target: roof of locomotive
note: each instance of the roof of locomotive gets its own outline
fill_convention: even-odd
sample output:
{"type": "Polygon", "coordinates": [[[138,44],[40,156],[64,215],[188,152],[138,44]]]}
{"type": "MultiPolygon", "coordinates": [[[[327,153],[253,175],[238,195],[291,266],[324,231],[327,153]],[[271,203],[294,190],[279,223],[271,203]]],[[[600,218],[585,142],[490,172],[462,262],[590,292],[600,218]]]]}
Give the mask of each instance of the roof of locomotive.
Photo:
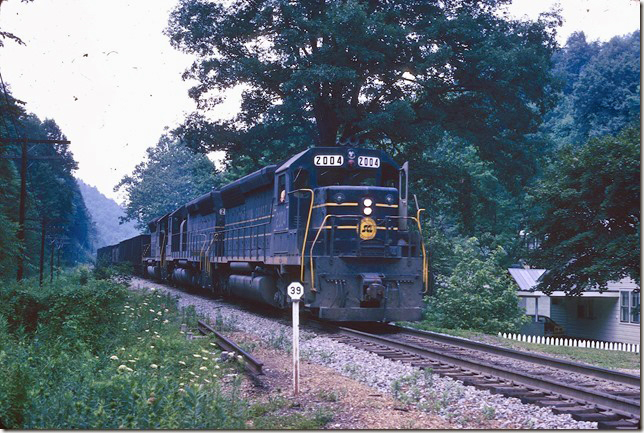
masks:
{"type": "Polygon", "coordinates": [[[318,155],[343,155],[346,159],[350,151],[354,152],[355,156],[375,156],[380,157],[381,161],[392,166],[397,170],[401,167],[391,158],[389,154],[384,151],[376,149],[358,148],[347,146],[335,146],[323,147],[319,146],[307,149],[293,156],[277,167],[275,174],[284,171],[294,166],[298,167],[302,166],[313,165],[313,156],[318,155]]]}

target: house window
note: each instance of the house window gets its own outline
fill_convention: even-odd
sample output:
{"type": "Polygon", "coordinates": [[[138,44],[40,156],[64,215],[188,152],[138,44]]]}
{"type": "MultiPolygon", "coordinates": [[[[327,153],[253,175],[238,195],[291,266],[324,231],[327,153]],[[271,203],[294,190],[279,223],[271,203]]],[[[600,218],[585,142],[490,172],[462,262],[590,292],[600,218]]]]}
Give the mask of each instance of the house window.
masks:
{"type": "Polygon", "coordinates": [[[638,292],[620,291],[620,321],[626,323],[640,323],[640,293],[638,292]]]}
{"type": "Polygon", "coordinates": [[[640,323],[640,293],[638,292],[631,292],[631,323],[640,323]]]}

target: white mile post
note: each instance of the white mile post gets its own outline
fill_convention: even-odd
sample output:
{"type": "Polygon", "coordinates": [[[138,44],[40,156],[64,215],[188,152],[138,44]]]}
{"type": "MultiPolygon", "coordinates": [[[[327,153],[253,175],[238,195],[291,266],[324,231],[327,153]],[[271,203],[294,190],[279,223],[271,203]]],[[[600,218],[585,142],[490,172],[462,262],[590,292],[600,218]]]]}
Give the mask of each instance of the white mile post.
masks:
{"type": "Polygon", "coordinates": [[[293,377],[294,395],[298,396],[299,390],[299,303],[304,291],[303,285],[297,282],[293,282],[287,287],[287,292],[292,301],[292,312],[293,334],[293,341],[292,345],[293,349],[293,377]]]}

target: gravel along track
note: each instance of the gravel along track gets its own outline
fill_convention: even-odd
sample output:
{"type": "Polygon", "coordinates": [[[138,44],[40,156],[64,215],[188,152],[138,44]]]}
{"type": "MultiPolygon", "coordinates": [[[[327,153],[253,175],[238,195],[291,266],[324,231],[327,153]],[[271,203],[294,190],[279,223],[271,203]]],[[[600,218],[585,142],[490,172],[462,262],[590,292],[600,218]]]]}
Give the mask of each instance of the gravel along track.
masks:
{"type": "MultiPolygon", "coordinates": [[[[472,428],[471,419],[495,419],[501,428],[528,429],[597,429],[597,423],[576,421],[568,414],[555,415],[549,408],[523,403],[517,398],[508,398],[472,387],[450,378],[426,373],[422,369],[377,355],[334,340],[324,335],[302,329],[300,333],[300,352],[303,359],[332,369],[345,376],[388,394],[428,412],[438,414],[451,423],[454,428],[472,428]]],[[[292,328],[288,322],[263,317],[226,302],[187,293],[169,286],[133,277],[130,288],[137,289],[153,287],[177,296],[180,307],[194,306],[197,312],[216,322],[221,321],[225,329],[252,334],[260,337],[269,347],[290,349],[292,328]]]]}

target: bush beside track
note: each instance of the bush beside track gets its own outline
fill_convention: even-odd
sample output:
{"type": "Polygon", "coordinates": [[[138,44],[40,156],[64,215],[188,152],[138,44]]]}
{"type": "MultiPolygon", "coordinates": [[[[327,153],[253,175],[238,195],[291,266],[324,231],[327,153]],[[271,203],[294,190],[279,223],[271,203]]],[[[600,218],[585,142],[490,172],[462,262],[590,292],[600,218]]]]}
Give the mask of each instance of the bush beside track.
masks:
{"type": "Polygon", "coordinates": [[[40,428],[53,429],[89,428],[94,429],[151,429],[155,428],[176,429],[204,428],[211,429],[242,429],[252,413],[247,413],[247,404],[239,397],[240,365],[236,360],[223,361],[219,350],[207,339],[187,340],[179,329],[186,316],[177,309],[176,300],[152,291],[133,293],[112,279],[96,279],[88,270],[77,270],[61,277],[51,285],[38,287],[37,281],[0,287],[0,427],[22,429],[40,428]]]}

